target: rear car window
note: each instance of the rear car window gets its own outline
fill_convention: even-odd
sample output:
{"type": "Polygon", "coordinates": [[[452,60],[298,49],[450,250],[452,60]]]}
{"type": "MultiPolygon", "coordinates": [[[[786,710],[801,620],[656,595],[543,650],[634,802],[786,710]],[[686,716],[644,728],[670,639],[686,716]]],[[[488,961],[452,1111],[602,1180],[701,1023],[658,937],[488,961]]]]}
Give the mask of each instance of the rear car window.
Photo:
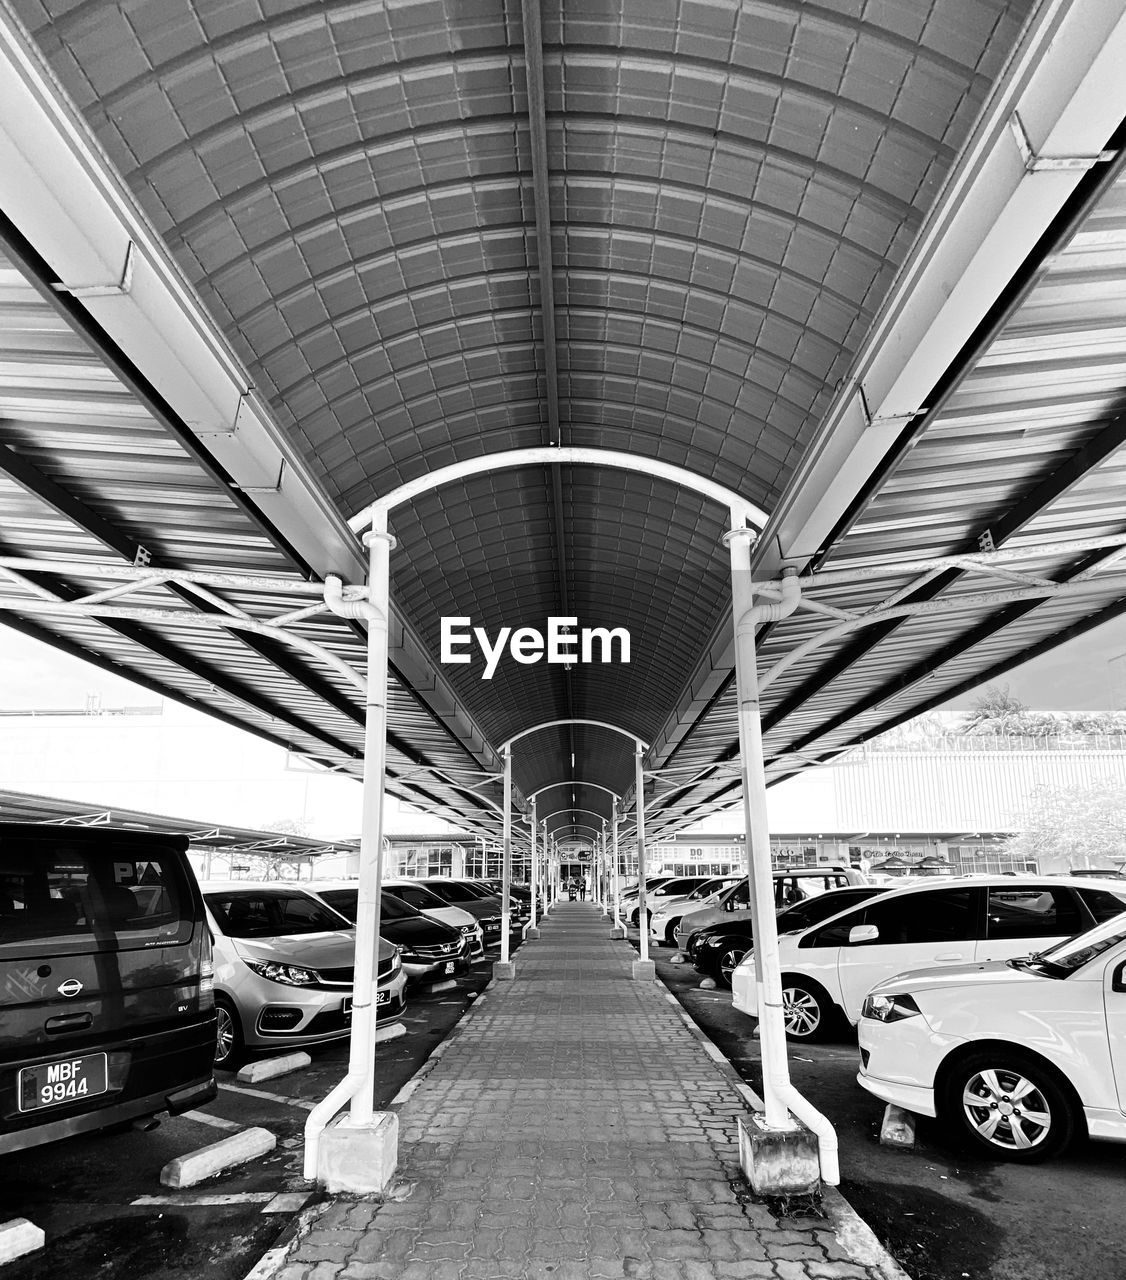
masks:
{"type": "Polygon", "coordinates": [[[1032,886],[994,887],[989,890],[987,917],[987,936],[993,940],[1068,936],[1082,930],[1085,926],[1077,903],[1069,889],[1061,886],[1033,885],[1032,886]]]}
{"type": "Polygon", "coordinates": [[[350,927],[340,915],[306,895],[276,891],[237,890],[220,892],[204,892],[205,900],[224,934],[236,938],[270,937],[340,930],[350,927]]]}
{"type": "Polygon", "coordinates": [[[1097,923],[1102,923],[1114,918],[1126,911],[1126,886],[1121,897],[1107,890],[1082,888],[1077,891],[1097,923]]]}
{"type": "Polygon", "coordinates": [[[133,842],[123,845],[55,842],[0,836],[0,957],[11,958],[127,950],[185,944],[192,936],[195,911],[180,854],[156,846],[149,851],[133,842]]]}

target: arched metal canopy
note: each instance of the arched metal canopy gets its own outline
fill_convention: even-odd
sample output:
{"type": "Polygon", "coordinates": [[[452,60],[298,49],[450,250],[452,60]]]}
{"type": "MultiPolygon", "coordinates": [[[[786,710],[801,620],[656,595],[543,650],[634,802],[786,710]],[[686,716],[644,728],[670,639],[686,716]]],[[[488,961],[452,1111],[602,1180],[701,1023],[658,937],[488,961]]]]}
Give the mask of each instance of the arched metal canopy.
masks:
{"type": "MultiPolygon", "coordinates": [[[[95,576],[47,569],[4,580],[5,617],[22,629],[209,709],[334,768],[356,771],[363,737],[354,692],[332,663],[252,631],[189,624],[203,612],[241,610],[258,622],[302,613],[305,585],[330,573],[360,582],[364,559],[348,517],[404,485],[418,496],[395,513],[388,781],[401,795],[494,833],[499,745],[542,721],[625,721],[649,746],[654,831],[670,830],[733,800],[734,716],[723,510],[669,481],[672,467],[737,496],[762,533],[754,562],[764,588],[786,561],[813,572],[802,611],[760,635],[764,672],[785,661],[763,695],[765,746],[774,777],[810,765],[1126,608],[1113,545],[1077,545],[1120,533],[1126,380],[1114,353],[1126,316],[1124,17],[1116,5],[980,0],[946,6],[636,5],[579,12],[546,0],[540,36],[526,36],[516,6],[439,0],[239,8],[186,2],[175,25],[155,0],[41,0],[0,14],[0,269],[11,306],[0,315],[0,346],[10,375],[0,395],[1,555],[266,574],[295,584],[289,601],[240,583],[206,590],[169,576],[133,598],[181,617],[32,613],[106,588],[95,576]],[[500,665],[495,675],[438,662],[440,618],[467,615],[491,633],[557,616],[631,631],[630,666],[500,665]],[[985,546],[1025,553],[1003,571],[1076,588],[1054,595],[973,595],[998,562],[965,558],[985,546]],[[838,624],[893,597],[939,606],[847,634],[838,624]],[[516,450],[539,450],[524,467],[432,481],[516,450]],[[574,465],[594,449],[637,458],[635,473],[574,465]],[[897,570],[896,560],[960,557],[938,571],[897,570]]],[[[634,765],[631,746],[592,724],[560,724],[524,744],[514,768],[523,792],[585,775],[628,794],[634,765]]],[[[354,666],[363,646],[359,626],[308,614],[287,625],[354,666]]]]}

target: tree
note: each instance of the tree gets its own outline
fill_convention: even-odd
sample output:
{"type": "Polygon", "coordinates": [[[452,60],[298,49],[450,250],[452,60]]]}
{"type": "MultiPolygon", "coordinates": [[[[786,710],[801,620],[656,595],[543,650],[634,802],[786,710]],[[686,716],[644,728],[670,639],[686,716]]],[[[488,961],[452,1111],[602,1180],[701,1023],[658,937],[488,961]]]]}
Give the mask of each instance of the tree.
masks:
{"type": "Polygon", "coordinates": [[[1126,860],[1126,786],[1117,778],[1103,775],[1084,787],[1059,788],[1041,787],[1031,794],[1027,808],[1013,819],[1019,833],[1006,844],[1006,851],[1035,860],[1041,872],[1058,873],[1073,869],[1116,868],[1126,860]]]}
{"type": "Polygon", "coordinates": [[[1059,725],[1054,716],[1031,711],[1027,705],[1011,694],[1008,686],[988,685],[962,719],[961,732],[970,735],[988,735],[1042,737],[1058,731],[1059,725]]]}

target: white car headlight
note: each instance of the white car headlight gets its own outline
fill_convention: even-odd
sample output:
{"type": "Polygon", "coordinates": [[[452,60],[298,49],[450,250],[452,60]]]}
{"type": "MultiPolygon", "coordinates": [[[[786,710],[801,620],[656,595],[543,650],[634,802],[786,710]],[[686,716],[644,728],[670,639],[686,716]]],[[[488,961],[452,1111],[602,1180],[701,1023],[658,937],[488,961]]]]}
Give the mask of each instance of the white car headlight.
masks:
{"type": "Polygon", "coordinates": [[[299,966],[255,960],[246,960],[247,967],[260,976],[285,985],[304,986],[318,982],[320,978],[316,971],[299,966]]]}
{"type": "Polygon", "coordinates": [[[896,1022],[921,1015],[921,1011],[912,997],[907,994],[903,994],[891,996],[875,994],[866,996],[862,1006],[860,1016],[886,1023],[896,1022]]]}

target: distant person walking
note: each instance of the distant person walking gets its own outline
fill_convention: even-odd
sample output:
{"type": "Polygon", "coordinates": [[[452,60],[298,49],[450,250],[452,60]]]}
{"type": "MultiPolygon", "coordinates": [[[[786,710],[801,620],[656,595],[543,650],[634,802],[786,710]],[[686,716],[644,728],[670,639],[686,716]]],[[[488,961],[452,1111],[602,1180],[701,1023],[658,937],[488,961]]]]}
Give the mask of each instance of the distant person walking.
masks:
{"type": "Polygon", "coordinates": [[[587,877],[584,875],[578,880],[580,900],[585,902],[587,891],[587,877]]]}

